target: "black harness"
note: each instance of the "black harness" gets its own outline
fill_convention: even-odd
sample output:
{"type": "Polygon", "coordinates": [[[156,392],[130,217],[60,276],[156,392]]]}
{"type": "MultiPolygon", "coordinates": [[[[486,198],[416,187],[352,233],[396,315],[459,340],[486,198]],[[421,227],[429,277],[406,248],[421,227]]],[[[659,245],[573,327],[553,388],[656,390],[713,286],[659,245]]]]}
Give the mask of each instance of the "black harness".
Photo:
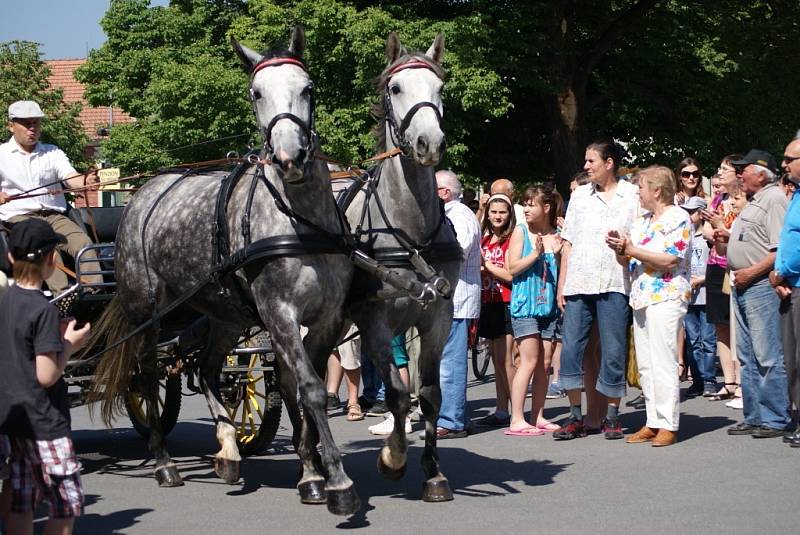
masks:
{"type": "MultiPolygon", "coordinates": [[[[378,165],[374,174],[368,173],[354,182],[336,202],[340,228],[337,234],[314,223],[288,206],[277,189],[265,176],[263,164],[272,161],[271,130],[279,120],[288,119],[299,125],[308,137],[309,144],[304,167],[307,172],[317,142],[313,125],[290,113],[281,113],[272,118],[261,130],[265,142],[260,155],[253,150],[222,180],[215,205],[212,239],[212,257],[214,264],[206,275],[163,308],[159,308],[150,275],[144,237],[149,221],[156,208],[169,192],[200,169],[171,169],[182,174],[163,190],[148,211],[141,229],[144,267],[148,277],[148,293],[153,312],[151,319],[137,327],[125,337],[95,354],[93,358],[121,344],[152,326],[157,328],[161,319],[210,284],[220,284],[220,280],[256,261],[312,254],[345,254],[358,267],[425,306],[438,298],[451,299],[452,287],[445,277],[431,268],[431,263],[461,260],[463,255],[459,243],[433,242],[447,219],[441,202],[438,222],[421,243],[416,243],[402,230],[391,225],[377,193],[377,187],[383,164],[378,165]],[[309,233],[273,236],[252,242],[250,225],[252,204],[258,184],[265,186],[273,198],[276,208],[296,224],[301,223],[314,231],[309,233]],[[252,176],[242,217],[243,249],[230,252],[230,230],[227,221],[227,207],[236,187],[252,166],[257,168],[252,176]],[[366,197],[360,221],[355,233],[351,233],[344,215],[346,209],[364,185],[366,197]],[[395,237],[400,247],[375,248],[361,241],[362,236],[386,231],[395,237]],[[374,201],[386,226],[382,229],[364,229],[370,203],[374,201]],[[413,273],[395,271],[391,268],[407,268],[413,273]]],[[[390,118],[390,123],[402,149],[409,150],[404,134],[414,114],[426,106],[434,109],[439,122],[442,116],[437,107],[429,102],[422,102],[411,108],[399,126],[390,118]]],[[[263,68],[291,63],[306,68],[299,60],[292,58],[272,58],[263,61],[253,69],[252,76],[263,68]]],[[[395,68],[392,73],[405,68],[432,68],[422,62],[412,62],[395,68]]],[[[393,116],[388,89],[385,100],[389,117],[393,116]]],[[[254,109],[258,97],[251,88],[250,97],[254,109]]],[[[235,283],[242,296],[246,293],[235,283]]],[[[244,301],[251,310],[254,304],[244,301]]]]}

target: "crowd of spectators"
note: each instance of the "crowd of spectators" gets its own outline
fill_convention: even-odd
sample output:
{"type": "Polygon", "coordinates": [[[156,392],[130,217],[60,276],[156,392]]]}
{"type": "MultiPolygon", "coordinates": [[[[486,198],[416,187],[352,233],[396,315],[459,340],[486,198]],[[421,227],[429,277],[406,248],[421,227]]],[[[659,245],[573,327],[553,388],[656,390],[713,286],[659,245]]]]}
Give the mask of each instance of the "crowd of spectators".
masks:
{"type": "MultiPolygon", "coordinates": [[[[466,437],[472,425],[503,428],[508,436],[537,436],[549,433],[561,441],[602,433],[606,439],[668,447],[679,440],[680,400],[700,396],[743,411],[743,419],[726,433],[760,438],[781,437],[793,447],[800,447],[796,408],[800,399],[800,319],[800,210],[795,189],[800,180],[800,138],[787,145],[781,167],[770,153],[756,149],[724,157],[710,180],[696,158],[686,157],[673,168],[652,166],[621,174],[622,148],[604,140],[586,147],[584,170],[574,178],[567,207],[551,183],[534,185],[517,196],[509,179],[497,179],[473,207],[477,217],[468,222],[467,212],[456,208],[461,186],[455,174],[439,172],[436,179],[468,261],[463,268],[458,285],[471,293],[457,308],[451,335],[454,351],[446,351],[442,366],[443,413],[439,420],[439,438],[466,437]],[[495,372],[495,410],[470,422],[465,414],[466,332],[470,319],[478,316],[474,288],[479,274],[481,294],[477,334],[487,341],[495,372]],[[641,388],[641,394],[625,404],[646,410],[646,423],[640,430],[624,437],[619,408],[630,386],[641,388]],[[557,425],[544,417],[545,398],[569,397],[569,416],[557,425]],[[532,398],[526,419],[526,398],[532,398]]],[[[387,412],[380,400],[361,395],[358,405],[378,408],[367,415],[387,412]]],[[[331,387],[332,407],[339,406],[331,387]]]]}

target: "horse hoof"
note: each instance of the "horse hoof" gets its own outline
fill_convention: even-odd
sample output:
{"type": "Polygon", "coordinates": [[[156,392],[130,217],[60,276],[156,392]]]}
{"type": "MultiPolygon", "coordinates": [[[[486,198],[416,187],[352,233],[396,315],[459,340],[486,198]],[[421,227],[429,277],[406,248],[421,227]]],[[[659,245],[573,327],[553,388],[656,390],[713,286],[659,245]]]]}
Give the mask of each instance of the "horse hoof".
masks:
{"type": "Polygon", "coordinates": [[[356,513],[361,507],[360,500],[353,485],[343,490],[327,490],[327,509],[333,514],[347,516],[356,513]]]}
{"type": "Polygon", "coordinates": [[[174,487],[183,486],[184,483],[175,465],[171,464],[155,468],[154,474],[160,487],[174,487]]]}
{"type": "Polygon", "coordinates": [[[443,477],[438,477],[427,480],[423,485],[423,493],[422,497],[424,502],[439,502],[452,501],[454,498],[447,479],[443,477]]]}
{"type": "Polygon", "coordinates": [[[327,501],[327,495],[324,486],[324,480],[311,480],[299,483],[297,487],[300,494],[301,503],[308,504],[325,504],[327,501]]]}
{"type": "Polygon", "coordinates": [[[383,460],[381,455],[379,455],[377,463],[378,471],[385,479],[392,480],[400,480],[405,475],[406,471],[407,464],[405,464],[401,467],[396,469],[389,466],[385,464],[383,460]]]}
{"type": "Polygon", "coordinates": [[[239,480],[240,472],[240,462],[221,458],[215,458],[214,464],[214,468],[217,475],[219,477],[228,484],[234,484],[239,480]]]}

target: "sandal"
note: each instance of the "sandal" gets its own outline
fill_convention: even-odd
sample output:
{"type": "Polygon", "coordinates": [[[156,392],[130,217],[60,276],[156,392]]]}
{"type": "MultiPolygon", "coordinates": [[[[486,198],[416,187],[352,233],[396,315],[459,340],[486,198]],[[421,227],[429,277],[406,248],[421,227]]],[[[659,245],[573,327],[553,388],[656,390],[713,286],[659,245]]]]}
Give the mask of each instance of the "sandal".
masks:
{"type": "Polygon", "coordinates": [[[738,387],[738,383],[724,383],[723,388],[713,396],[707,399],[711,401],[719,401],[728,399],[733,398],[738,387]],[[733,386],[733,389],[728,387],[733,386]]]}
{"type": "Polygon", "coordinates": [[[365,416],[358,402],[353,404],[347,404],[347,413],[346,417],[347,421],[357,421],[364,420],[365,416]]]}

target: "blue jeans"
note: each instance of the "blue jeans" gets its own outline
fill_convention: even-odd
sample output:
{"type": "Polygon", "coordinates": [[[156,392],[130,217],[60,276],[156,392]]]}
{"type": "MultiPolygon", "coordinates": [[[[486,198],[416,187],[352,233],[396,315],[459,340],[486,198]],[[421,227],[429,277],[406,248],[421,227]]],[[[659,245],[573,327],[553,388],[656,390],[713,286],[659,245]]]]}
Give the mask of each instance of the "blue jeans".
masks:
{"type": "Polygon", "coordinates": [[[574,390],[583,388],[583,357],[593,323],[597,320],[601,347],[601,359],[599,375],[596,387],[599,392],[610,398],[623,398],[626,393],[626,381],[625,376],[627,349],[627,337],[630,313],[627,295],[616,292],[593,295],[577,295],[567,296],[563,320],[563,344],[559,377],[560,386],[567,390],[574,390]]]}
{"type": "Polygon", "coordinates": [[[375,402],[385,400],[385,387],[380,375],[378,368],[374,366],[371,360],[363,350],[361,356],[361,372],[363,388],[363,396],[369,401],[375,402]]]}
{"type": "Polygon", "coordinates": [[[684,324],[686,337],[684,355],[692,374],[694,385],[711,385],[716,389],[716,334],[714,325],[707,322],[705,305],[690,305],[684,318],[684,324]]]}
{"type": "Polygon", "coordinates": [[[755,426],[763,425],[775,429],[782,429],[787,427],[790,421],[787,377],[785,369],[779,313],[779,299],[767,280],[764,279],[743,290],[738,290],[732,286],[732,292],[737,330],[737,346],[738,358],[741,364],[741,384],[743,396],[744,423],[755,426]]]}
{"type": "Polygon", "coordinates": [[[440,384],[442,401],[437,425],[452,431],[460,431],[465,428],[466,420],[466,401],[468,358],[468,343],[467,330],[469,319],[453,318],[451,325],[451,329],[447,340],[445,344],[440,365],[440,384]]]}

